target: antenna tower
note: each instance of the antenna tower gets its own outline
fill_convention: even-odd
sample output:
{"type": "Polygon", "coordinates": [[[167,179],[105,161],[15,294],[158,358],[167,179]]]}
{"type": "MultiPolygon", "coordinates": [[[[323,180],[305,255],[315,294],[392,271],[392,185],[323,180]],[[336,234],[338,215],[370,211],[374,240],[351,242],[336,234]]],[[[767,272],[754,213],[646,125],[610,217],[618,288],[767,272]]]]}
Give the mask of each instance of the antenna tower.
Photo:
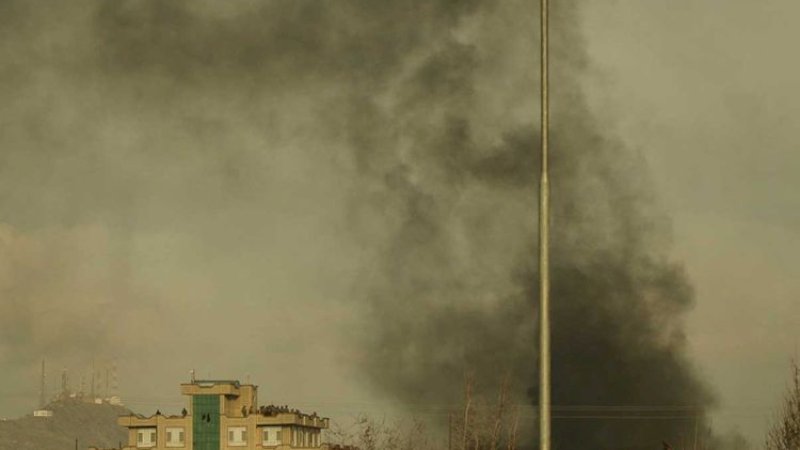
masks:
{"type": "Polygon", "coordinates": [[[44,409],[46,402],[46,380],[45,363],[45,359],[42,359],[41,367],[40,386],[40,391],[39,402],[40,408],[44,409]]]}
{"type": "Polygon", "coordinates": [[[67,398],[69,397],[68,386],[68,380],[67,369],[63,368],[62,372],[61,383],[61,389],[63,398],[67,398]]]}
{"type": "Polygon", "coordinates": [[[95,385],[96,387],[95,366],[95,362],[96,361],[92,360],[92,364],[91,383],[90,395],[93,401],[96,396],[95,385]]]}
{"type": "Polygon", "coordinates": [[[117,367],[116,362],[112,362],[111,371],[111,395],[119,395],[119,383],[117,367]]]}

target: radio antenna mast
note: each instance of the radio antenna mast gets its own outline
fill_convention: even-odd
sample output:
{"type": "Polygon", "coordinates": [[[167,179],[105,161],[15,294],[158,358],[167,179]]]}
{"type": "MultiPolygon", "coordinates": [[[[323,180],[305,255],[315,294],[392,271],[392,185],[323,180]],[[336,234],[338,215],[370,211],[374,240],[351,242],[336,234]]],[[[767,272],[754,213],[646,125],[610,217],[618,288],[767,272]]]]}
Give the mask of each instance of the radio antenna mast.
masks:
{"type": "Polygon", "coordinates": [[[46,405],[46,392],[45,394],[46,386],[45,359],[42,359],[41,367],[40,386],[40,396],[39,401],[40,405],[40,409],[44,409],[46,405]]]}

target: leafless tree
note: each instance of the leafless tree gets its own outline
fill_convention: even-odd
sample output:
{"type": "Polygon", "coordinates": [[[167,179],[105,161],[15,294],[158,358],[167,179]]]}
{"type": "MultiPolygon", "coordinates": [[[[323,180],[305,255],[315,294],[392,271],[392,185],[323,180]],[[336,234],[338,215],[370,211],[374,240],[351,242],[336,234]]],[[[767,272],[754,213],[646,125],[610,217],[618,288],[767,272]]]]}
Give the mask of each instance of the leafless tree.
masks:
{"type": "Polygon", "coordinates": [[[768,432],[765,447],[768,450],[800,450],[800,367],[795,359],[792,363],[793,378],[790,386],[785,396],[783,406],[777,419],[768,432]]]}
{"type": "Polygon", "coordinates": [[[511,413],[512,418],[508,433],[507,446],[507,450],[515,450],[517,441],[517,432],[519,421],[519,406],[514,406],[511,413]]]}
{"type": "Polygon", "coordinates": [[[460,449],[457,442],[451,442],[457,450],[516,450],[518,439],[519,406],[511,401],[511,388],[508,375],[501,384],[497,396],[480,395],[476,388],[475,379],[471,373],[466,373],[464,379],[463,403],[456,408],[449,407],[446,411],[438,413],[448,418],[447,442],[433,439],[426,428],[426,422],[419,418],[389,422],[385,419],[376,419],[363,415],[356,416],[349,427],[345,429],[336,423],[332,425],[329,435],[332,444],[342,446],[354,446],[361,450],[438,450],[447,446],[451,438],[461,438],[460,449]]]}
{"type": "Polygon", "coordinates": [[[470,413],[470,409],[472,405],[472,400],[473,384],[474,380],[472,374],[469,373],[465,374],[464,406],[464,410],[462,428],[462,433],[463,437],[461,450],[467,450],[467,445],[468,433],[471,428],[470,413]]]}

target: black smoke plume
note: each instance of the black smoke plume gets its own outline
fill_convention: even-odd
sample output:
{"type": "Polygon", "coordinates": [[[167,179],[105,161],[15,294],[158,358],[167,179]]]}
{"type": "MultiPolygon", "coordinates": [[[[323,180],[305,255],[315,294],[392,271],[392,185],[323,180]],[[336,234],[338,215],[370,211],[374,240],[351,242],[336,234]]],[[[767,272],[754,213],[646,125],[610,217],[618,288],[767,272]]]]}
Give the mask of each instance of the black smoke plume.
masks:
{"type": "MultiPolygon", "coordinates": [[[[532,8],[533,4],[512,2],[488,11],[477,22],[492,17],[518,33],[503,33],[503,45],[478,32],[463,40],[447,35],[397,85],[397,102],[383,114],[371,113],[369,126],[353,127],[353,143],[363,157],[361,176],[376,186],[369,215],[383,214],[382,226],[391,230],[374,272],[364,277],[365,297],[369,306],[364,321],[362,367],[375,387],[413,405],[455,405],[461,395],[464,373],[473,373],[484,394],[493,395],[506,372],[533,405],[537,403],[537,259],[536,208],[539,136],[532,113],[517,116],[490,102],[516,88],[533,113],[537,83],[514,85],[520,75],[492,71],[492,67],[508,67],[508,58],[518,58],[516,70],[535,71],[536,16],[523,14],[528,21],[514,22],[514,8],[532,8]],[[515,51],[513,41],[527,39],[526,52],[515,51]]],[[[656,448],[662,441],[687,442],[696,426],[704,430],[704,412],[713,400],[686,357],[682,318],[693,302],[692,289],[682,266],[669,258],[669,221],[659,212],[642,157],[599,126],[582,97],[580,79],[586,63],[580,39],[577,2],[556,2],[554,9],[552,180],[553,391],[555,448],[656,448]]],[[[524,424],[530,440],[535,418],[524,424]]],[[[507,109],[519,108],[519,99],[509,99],[507,109]]],[[[357,198],[357,208],[366,208],[366,197],[357,198]]]]}

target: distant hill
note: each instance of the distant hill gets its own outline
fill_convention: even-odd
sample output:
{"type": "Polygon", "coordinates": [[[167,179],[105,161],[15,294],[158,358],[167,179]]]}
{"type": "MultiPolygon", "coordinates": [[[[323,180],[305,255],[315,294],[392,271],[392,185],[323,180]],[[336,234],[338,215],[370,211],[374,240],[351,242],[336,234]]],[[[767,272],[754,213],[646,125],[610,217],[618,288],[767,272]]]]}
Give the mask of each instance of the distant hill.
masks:
{"type": "Polygon", "coordinates": [[[123,407],[107,404],[93,404],[71,399],[51,403],[48,408],[55,412],[53,417],[45,418],[27,416],[14,420],[0,421],[0,450],[73,450],[75,446],[75,439],[78,438],[79,450],[85,450],[89,446],[109,448],[118,447],[119,443],[127,444],[127,429],[116,424],[117,416],[130,414],[129,410],[123,407]]]}

